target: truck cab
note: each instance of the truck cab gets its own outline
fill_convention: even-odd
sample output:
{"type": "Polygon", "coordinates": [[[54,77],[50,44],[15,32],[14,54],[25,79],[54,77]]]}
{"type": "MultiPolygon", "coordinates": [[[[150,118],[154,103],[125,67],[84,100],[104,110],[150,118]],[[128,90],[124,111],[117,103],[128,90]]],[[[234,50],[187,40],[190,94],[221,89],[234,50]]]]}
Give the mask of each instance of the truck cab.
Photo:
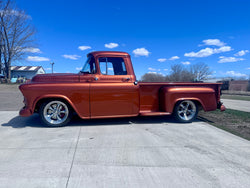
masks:
{"type": "Polygon", "coordinates": [[[86,62],[79,74],[80,74],[80,82],[84,83],[87,82],[89,83],[90,90],[90,105],[91,113],[90,111],[91,118],[116,117],[122,117],[137,116],[139,113],[139,87],[137,83],[133,68],[130,61],[130,57],[128,53],[120,52],[96,52],[88,54],[86,62]]]}

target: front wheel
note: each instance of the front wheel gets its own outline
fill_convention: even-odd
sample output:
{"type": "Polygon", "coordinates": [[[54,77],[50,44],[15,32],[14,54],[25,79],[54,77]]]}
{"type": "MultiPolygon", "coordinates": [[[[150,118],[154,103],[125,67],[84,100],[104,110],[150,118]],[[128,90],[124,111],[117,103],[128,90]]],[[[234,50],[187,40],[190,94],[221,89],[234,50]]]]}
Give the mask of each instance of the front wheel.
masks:
{"type": "Polygon", "coordinates": [[[192,101],[188,100],[183,100],[185,101],[181,101],[177,102],[177,103],[174,109],[174,115],[176,120],[183,123],[189,123],[196,119],[198,112],[198,108],[196,103],[192,101]]]}
{"type": "Polygon", "coordinates": [[[72,114],[70,108],[65,102],[57,100],[53,100],[51,101],[47,101],[42,104],[40,108],[39,113],[41,119],[47,126],[52,127],[57,127],[64,126],[70,121],[72,114]]]}

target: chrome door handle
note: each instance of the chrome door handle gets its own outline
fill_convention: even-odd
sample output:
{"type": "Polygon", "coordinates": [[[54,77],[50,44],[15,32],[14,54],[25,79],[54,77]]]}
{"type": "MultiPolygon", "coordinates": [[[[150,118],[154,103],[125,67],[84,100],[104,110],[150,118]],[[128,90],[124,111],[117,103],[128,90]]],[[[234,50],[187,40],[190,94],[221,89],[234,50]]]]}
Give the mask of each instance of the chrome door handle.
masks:
{"type": "Polygon", "coordinates": [[[128,77],[126,78],[121,79],[124,81],[129,81],[131,79],[128,77]]]}

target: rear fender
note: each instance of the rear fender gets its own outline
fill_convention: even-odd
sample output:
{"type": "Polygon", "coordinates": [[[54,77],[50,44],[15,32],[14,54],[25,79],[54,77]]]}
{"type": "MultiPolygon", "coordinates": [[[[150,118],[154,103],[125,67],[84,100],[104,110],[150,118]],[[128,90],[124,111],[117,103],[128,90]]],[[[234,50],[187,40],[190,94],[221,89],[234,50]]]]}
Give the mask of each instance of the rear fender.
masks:
{"type": "Polygon", "coordinates": [[[196,101],[196,102],[200,103],[204,111],[210,111],[215,110],[217,109],[217,105],[215,91],[213,88],[205,87],[187,87],[183,86],[181,87],[164,87],[160,89],[160,107],[161,111],[172,113],[176,103],[179,101],[188,100],[196,101]]]}

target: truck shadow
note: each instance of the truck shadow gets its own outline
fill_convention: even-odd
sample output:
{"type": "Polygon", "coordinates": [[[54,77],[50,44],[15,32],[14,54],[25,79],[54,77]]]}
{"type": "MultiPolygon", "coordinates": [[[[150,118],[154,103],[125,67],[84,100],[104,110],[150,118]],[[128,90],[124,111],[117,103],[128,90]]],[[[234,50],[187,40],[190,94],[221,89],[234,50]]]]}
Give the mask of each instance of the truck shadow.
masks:
{"type": "MultiPolygon", "coordinates": [[[[171,123],[178,124],[172,116],[165,116],[141,117],[143,116],[124,118],[103,119],[100,119],[84,120],[75,115],[70,122],[66,127],[83,126],[109,126],[113,125],[115,126],[124,125],[143,124],[166,124],[171,123]]],[[[42,128],[50,128],[45,126],[43,126],[45,125],[41,122],[38,114],[35,114],[29,117],[23,117],[17,116],[13,118],[8,122],[4,123],[0,126],[8,126],[14,128],[23,128],[27,127],[42,128]]],[[[197,122],[203,121],[205,120],[200,119],[196,119],[197,122]]]]}

